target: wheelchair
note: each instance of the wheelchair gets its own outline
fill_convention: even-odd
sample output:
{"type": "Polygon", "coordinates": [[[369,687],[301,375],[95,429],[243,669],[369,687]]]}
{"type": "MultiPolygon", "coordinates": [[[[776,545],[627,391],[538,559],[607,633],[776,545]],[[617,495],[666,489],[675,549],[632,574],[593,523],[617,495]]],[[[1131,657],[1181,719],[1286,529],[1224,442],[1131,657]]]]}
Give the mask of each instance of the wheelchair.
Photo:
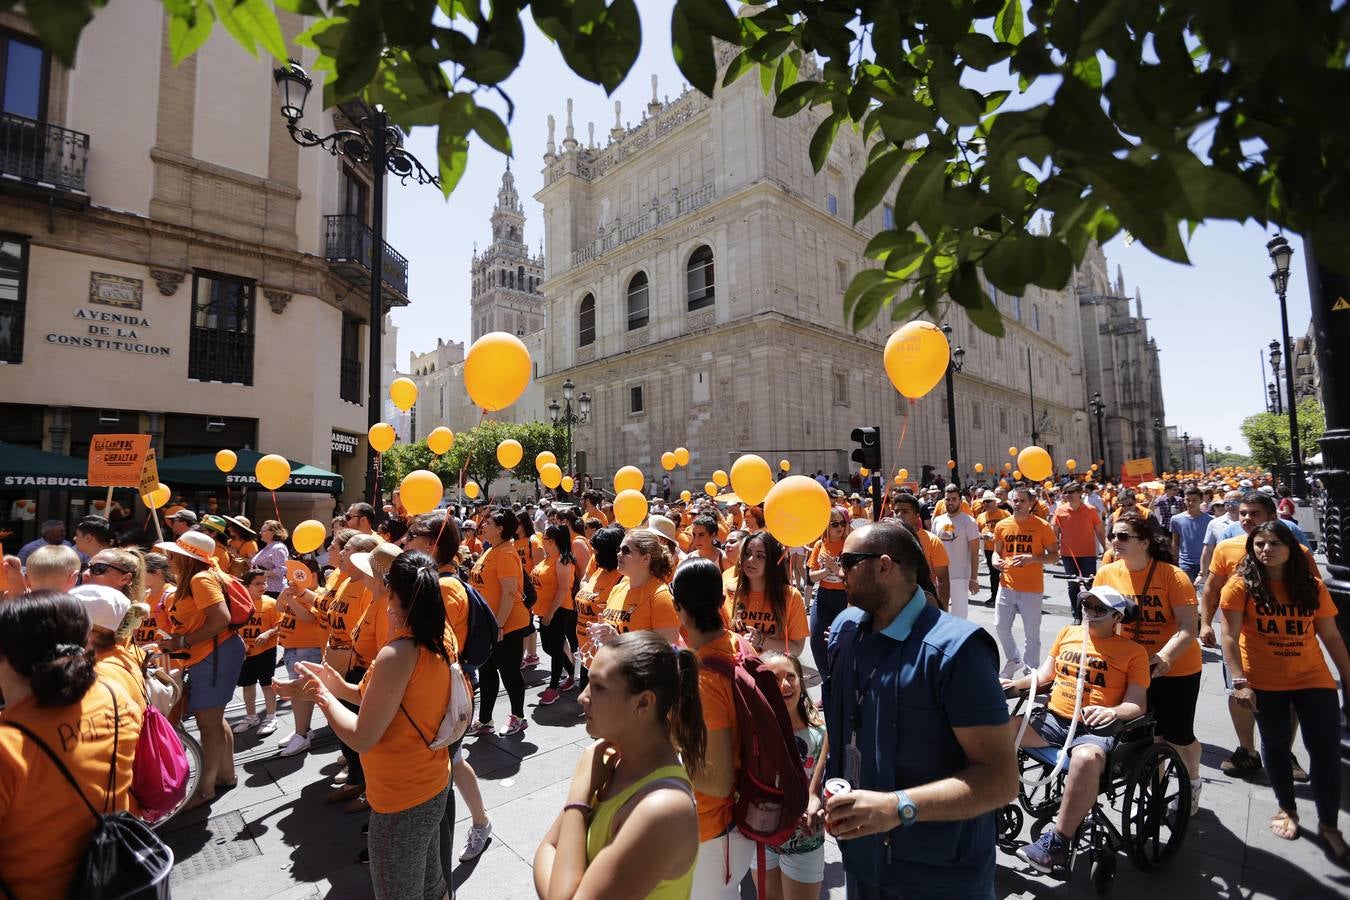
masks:
{"type": "MultiPolygon", "coordinates": [[[[1067,882],[1079,852],[1087,852],[1090,862],[1090,879],[1098,895],[1109,893],[1116,875],[1118,854],[1123,850],[1134,865],[1147,873],[1167,865],[1182,847],[1190,820],[1191,782],[1181,757],[1170,745],[1155,741],[1155,723],[1151,712],[1113,727],[1116,744],[1108,754],[1095,801],[1070,842],[1067,867],[1052,873],[1052,877],[1067,882]],[[1119,827],[1112,821],[1113,815],[1119,818],[1119,827]]],[[[1033,819],[1032,840],[1053,823],[1061,805],[1070,758],[1055,777],[1046,779],[1054,769],[1061,750],[1056,747],[1018,748],[1019,794],[1016,802],[999,810],[997,821],[999,846],[1008,853],[1016,850],[1025,814],[1033,819]],[[1043,782],[1034,787],[1028,786],[1027,779],[1043,782]]],[[[1028,700],[1023,697],[1013,709],[1015,718],[1028,700]]]]}

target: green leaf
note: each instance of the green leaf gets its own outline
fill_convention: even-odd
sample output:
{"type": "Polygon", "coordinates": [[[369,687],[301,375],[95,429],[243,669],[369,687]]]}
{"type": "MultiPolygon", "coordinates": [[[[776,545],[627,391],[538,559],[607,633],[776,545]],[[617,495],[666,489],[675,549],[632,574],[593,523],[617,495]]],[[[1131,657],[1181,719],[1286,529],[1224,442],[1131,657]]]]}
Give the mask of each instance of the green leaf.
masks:
{"type": "Polygon", "coordinates": [[[448,197],[464,173],[467,162],[468,150],[467,130],[475,108],[472,98],[468,94],[457,93],[443,106],[437,136],[438,171],[443,195],[448,197]]]}
{"type": "Polygon", "coordinates": [[[1023,295],[1027,287],[1045,267],[1044,247],[1029,240],[1032,236],[1022,232],[1013,232],[999,239],[984,256],[981,262],[986,278],[1004,293],[1016,296],[1023,295]]]}
{"type": "MultiPolygon", "coordinates": [[[[95,6],[102,7],[107,0],[70,0],[35,2],[24,3],[24,14],[36,30],[43,44],[66,67],[74,66],[78,42],[84,28],[92,19],[95,6]]],[[[13,2],[2,4],[6,8],[13,6],[13,2]]]]}
{"type": "Polygon", "coordinates": [[[286,11],[306,16],[321,16],[325,15],[324,11],[317,0],[275,0],[276,5],[286,11]]]}
{"type": "Polygon", "coordinates": [[[843,296],[843,305],[845,317],[850,317],[854,306],[862,294],[873,287],[886,281],[886,273],[880,269],[868,268],[860,271],[852,278],[843,296]]]}
{"type": "Polygon", "coordinates": [[[930,73],[929,85],[939,114],[950,123],[954,125],[973,125],[979,122],[985,106],[983,97],[976,92],[963,87],[954,79],[940,79],[936,73],[930,73]]]}
{"type": "Polygon", "coordinates": [[[882,153],[866,167],[855,188],[854,197],[853,222],[856,225],[877,205],[886,194],[907,160],[909,154],[902,149],[892,148],[882,153]]]}
{"type": "Polygon", "coordinates": [[[734,82],[757,65],[748,55],[748,51],[741,51],[729,64],[722,81],[722,87],[728,86],[734,82]]]}
{"type": "Polygon", "coordinates": [[[724,0],[678,0],[678,5],[683,11],[691,25],[718,38],[733,43],[738,43],[741,36],[740,24],[724,0]]]}
{"type": "Polygon", "coordinates": [[[809,155],[815,172],[820,172],[824,166],[839,126],[842,116],[838,113],[831,113],[819,125],[813,135],[809,145],[809,155]]]}
{"type": "Polygon", "coordinates": [[[933,149],[923,153],[910,169],[904,175],[897,193],[895,215],[897,227],[905,227],[917,221],[930,237],[937,233],[936,222],[940,218],[946,171],[946,161],[942,154],[933,149]]]}
{"type": "Polygon", "coordinates": [[[1103,79],[1101,65],[1096,55],[1074,62],[1071,69],[1071,74],[1092,88],[1098,90],[1102,89],[1103,79]]]}
{"type": "Polygon", "coordinates": [[[677,65],[692,86],[707,96],[712,96],[717,81],[717,66],[711,38],[708,33],[697,28],[689,19],[682,4],[677,4],[672,14],[671,28],[674,57],[677,65]]]}
{"type": "Polygon", "coordinates": [[[1005,0],[1003,7],[995,18],[994,31],[999,40],[1014,45],[1022,43],[1024,35],[1024,17],[1022,0],[1005,0]]]}
{"type": "Polygon", "coordinates": [[[256,54],[256,47],[260,44],[271,56],[283,62],[287,57],[286,45],[275,12],[265,0],[213,0],[217,18],[238,43],[251,54],[256,54]]]}
{"type": "Polygon", "coordinates": [[[507,127],[497,115],[492,110],[482,106],[475,105],[472,115],[473,127],[475,132],[491,147],[508,156],[512,154],[510,137],[507,127]]]}
{"type": "Polygon", "coordinates": [[[822,86],[819,82],[809,81],[792,84],[780,93],[776,100],[773,112],[773,116],[785,118],[792,116],[806,106],[818,92],[822,86]]]}
{"type": "Polygon", "coordinates": [[[204,3],[197,6],[194,18],[186,18],[176,15],[171,17],[169,23],[169,39],[172,58],[175,66],[179,65],[182,61],[196,52],[210,36],[214,23],[214,14],[209,6],[204,3]]]}
{"type": "Polygon", "coordinates": [[[981,303],[977,306],[965,308],[967,316],[973,324],[981,330],[996,337],[1003,337],[1005,332],[1002,314],[981,287],[981,303]]]}

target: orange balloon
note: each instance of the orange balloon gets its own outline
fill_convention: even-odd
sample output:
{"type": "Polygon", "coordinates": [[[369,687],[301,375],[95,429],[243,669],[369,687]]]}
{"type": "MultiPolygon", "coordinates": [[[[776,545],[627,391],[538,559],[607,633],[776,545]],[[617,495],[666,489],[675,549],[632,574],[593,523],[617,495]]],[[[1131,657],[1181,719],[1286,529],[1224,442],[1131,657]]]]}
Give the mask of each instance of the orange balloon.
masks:
{"type": "Polygon", "coordinates": [[[437,475],[429,470],[419,469],[408,473],[400,483],[400,498],[409,515],[419,515],[433,511],[440,502],[444,493],[442,483],[437,475]]]}
{"type": "Polygon", "coordinates": [[[1015,469],[1012,474],[1015,480],[1021,480],[1023,476],[1020,470],[1015,469]]]}
{"type": "Polygon", "coordinates": [[[1014,446],[1010,446],[1008,449],[1008,455],[1011,457],[1016,457],[1018,453],[1018,448],[1014,446]]]}
{"type": "Polygon", "coordinates": [[[1072,458],[1068,458],[1070,459],[1066,459],[1065,464],[1066,468],[1070,471],[1074,471],[1077,465],[1076,460],[1072,458]]]}
{"type": "Polygon", "coordinates": [[[984,472],[984,466],[981,462],[974,465],[974,470],[977,474],[984,472]]]}
{"type": "Polygon", "coordinates": [[[215,458],[216,467],[223,473],[229,473],[233,471],[237,463],[237,456],[233,450],[223,449],[216,453],[215,458]]]}
{"type": "Polygon", "coordinates": [[[1053,463],[1049,454],[1043,448],[1036,446],[1030,446],[1021,450],[1018,456],[1018,468],[1027,474],[1028,478],[1035,481],[1043,481],[1053,473],[1053,463]]]}
{"type": "Polygon", "coordinates": [[[449,428],[441,426],[434,429],[427,435],[426,442],[432,453],[438,456],[447,452],[453,447],[454,439],[454,434],[449,428]]]}
{"type": "Polygon", "coordinates": [[[560,485],[563,474],[559,466],[555,463],[545,463],[539,470],[539,477],[542,484],[547,488],[556,488],[560,485]]]}
{"type": "Polygon", "coordinates": [[[640,469],[634,466],[628,465],[620,468],[615,474],[613,483],[616,494],[626,490],[635,490],[640,492],[645,485],[645,477],[640,469]]]}
{"type": "Polygon", "coordinates": [[[743,454],[733,464],[730,471],[730,479],[733,489],[743,502],[753,505],[760,504],[774,484],[773,474],[767,461],[755,454],[743,454]]]}
{"type": "Polygon", "coordinates": [[[724,470],[718,469],[713,472],[712,477],[713,482],[718,488],[727,486],[729,480],[729,476],[724,470]]]}
{"type": "Polygon", "coordinates": [[[551,463],[556,464],[557,460],[555,455],[552,451],[544,450],[537,454],[536,459],[536,468],[539,472],[544,465],[551,463]]]}
{"type": "Polygon", "coordinates": [[[506,469],[512,469],[519,464],[523,456],[523,446],[514,439],[507,439],[498,444],[496,454],[499,464],[506,469]]]}
{"type": "Polygon", "coordinates": [[[668,451],[661,453],[660,460],[662,468],[666,471],[672,471],[677,465],[677,461],[673,452],[668,451]]]}
{"type": "Polygon", "coordinates": [[[908,479],[909,473],[907,469],[902,467],[898,471],[897,476],[903,481],[908,479]]]}
{"type": "Polygon", "coordinates": [[[884,367],[891,382],[899,393],[911,400],[919,399],[931,391],[944,376],[950,361],[950,346],[944,333],[933,323],[916,320],[904,325],[892,334],[886,344],[883,357],[884,367]]]}
{"type": "Polygon", "coordinates": [[[714,482],[710,481],[705,483],[704,490],[707,495],[711,497],[715,497],[719,488],[714,482]]]}
{"type": "Polygon", "coordinates": [[[274,491],[281,487],[290,478],[291,470],[289,462],[283,457],[277,454],[268,454],[258,460],[255,467],[255,477],[264,488],[274,491]]]}
{"type": "Polygon", "coordinates": [[[531,366],[529,351],[519,338],[504,332],[491,332],[480,337],[470,348],[465,358],[463,374],[466,389],[475,405],[489,412],[503,409],[513,403],[524,391],[530,380],[531,366]]]}
{"type": "Polygon", "coordinates": [[[776,483],[765,498],[763,505],[766,529],[787,547],[809,546],[820,537],[828,525],[831,511],[831,501],[826,489],[812,478],[799,475],[787,477],[776,483]]]}
{"type": "Polygon", "coordinates": [[[396,439],[396,433],[393,427],[387,423],[380,422],[370,427],[368,434],[368,440],[371,447],[377,452],[384,453],[392,447],[396,439]]]}
{"type": "Polygon", "coordinates": [[[677,464],[680,466],[688,466],[690,459],[690,451],[683,447],[678,447],[673,451],[677,464]]]}
{"type": "Polygon", "coordinates": [[[955,460],[949,459],[946,464],[948,469],[951,470],[955,469],[957,464],[955,460]]]}
{"type": "Polygon", "coordinates": [[[613,505],[616,522],[626,528],[636,528],[647,518],[648,510],[648,502],[645,496],[638,490],[622,490],[616,495],[613,505]]]}

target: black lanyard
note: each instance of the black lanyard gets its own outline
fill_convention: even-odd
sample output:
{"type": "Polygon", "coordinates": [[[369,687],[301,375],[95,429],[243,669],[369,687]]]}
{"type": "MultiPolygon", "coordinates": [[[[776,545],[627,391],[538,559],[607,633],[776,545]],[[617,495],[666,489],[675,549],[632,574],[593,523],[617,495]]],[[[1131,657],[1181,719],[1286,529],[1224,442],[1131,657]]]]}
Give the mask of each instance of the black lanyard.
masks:
{"type": "MultiPolygon", "coordinates": [[[[895,653],[903,647],[903,642],[892,640],[893,646],[879,658],[864,682],[859,683],[858,668],[858,657],[859,653],[856,649],[852,660],[853,672],[853,685],[855,700],[852,717],[852,730],[851,739],[861,730],[863,702],[878,671],[885,667],[895,653]]],[[[874,632],[872,636],[882,636],[885,632],[874,632]]],[[[861,648],[863,637],[859,636],[858,647],[861,648]]]]}

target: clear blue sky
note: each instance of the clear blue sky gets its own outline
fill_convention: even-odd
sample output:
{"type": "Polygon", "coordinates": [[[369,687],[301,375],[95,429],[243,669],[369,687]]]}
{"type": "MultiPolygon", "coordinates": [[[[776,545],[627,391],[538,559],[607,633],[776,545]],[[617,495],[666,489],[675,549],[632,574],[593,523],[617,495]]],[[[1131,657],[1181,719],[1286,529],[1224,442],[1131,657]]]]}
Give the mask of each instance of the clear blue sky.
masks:
{"type": "MultiPolygon", "coordinates": [[[[1181,266],[1155,257],[1139,243],[1127,247],[1119,237],[1105,247],[1113,278],[1116,264],[1123,266],[1128,293],[1140,289],[1150,331],[1160,348],[1167,423],[1220,448],[1247,449],[1238,427],[1243,417],[1262,410],[1264,393],[1259,359],[1271,339],[1280,337],[1278,305],[1268,279],[1271,264],[1265,250],[1266,232],[1258,225],[1222,224],[1199,227],[1189,245],[1193,266],[1181,266]]],[[[483,249],[490,241],[489,218],[506,159],[479,141],[472,141],[466,175],[447,202],[434,188],[390,184],[388,242],[409,259],[411,305],[393,314],[399,329],[397,367],[405,372],[409,353],[433,349],[438,338],[468,341],[469,332],[469,266],[475,241],[483,249]]],[[[639,0],[644,30],[643,50],[629,77],[612,97],[571,73],[554,47],[526,20],[526,52],[521,68],[503,85],[517,106],[510,127],[515,152],[512,167],[526,211],[526,239],[534,251],[543,237],[541,207],[531,198],[539,188],[549,113],[557,119],[557,141],[564,136],[566,98],[573,98],[577,140],[587,141],[587,122],[595,122],[596,143],[603,144],[614,121],[614,99],[622,101],[624,122],[637,123],[651,95],[650,75],[658,75],[660,95],[674,98],[685,85],[670,52],[668,0],[639,0]]],[[[1296,250],[1289,289],[1291,338],[1304,334],[1309,323],[1310,305],[1300,240],[1290,239],[1296,250]]],[[[408,145],[425,163],[435,165],[434,131],[418,128],[408,145]]],[[[482,98],[505,114],[494,98],[482,98]]]]}

